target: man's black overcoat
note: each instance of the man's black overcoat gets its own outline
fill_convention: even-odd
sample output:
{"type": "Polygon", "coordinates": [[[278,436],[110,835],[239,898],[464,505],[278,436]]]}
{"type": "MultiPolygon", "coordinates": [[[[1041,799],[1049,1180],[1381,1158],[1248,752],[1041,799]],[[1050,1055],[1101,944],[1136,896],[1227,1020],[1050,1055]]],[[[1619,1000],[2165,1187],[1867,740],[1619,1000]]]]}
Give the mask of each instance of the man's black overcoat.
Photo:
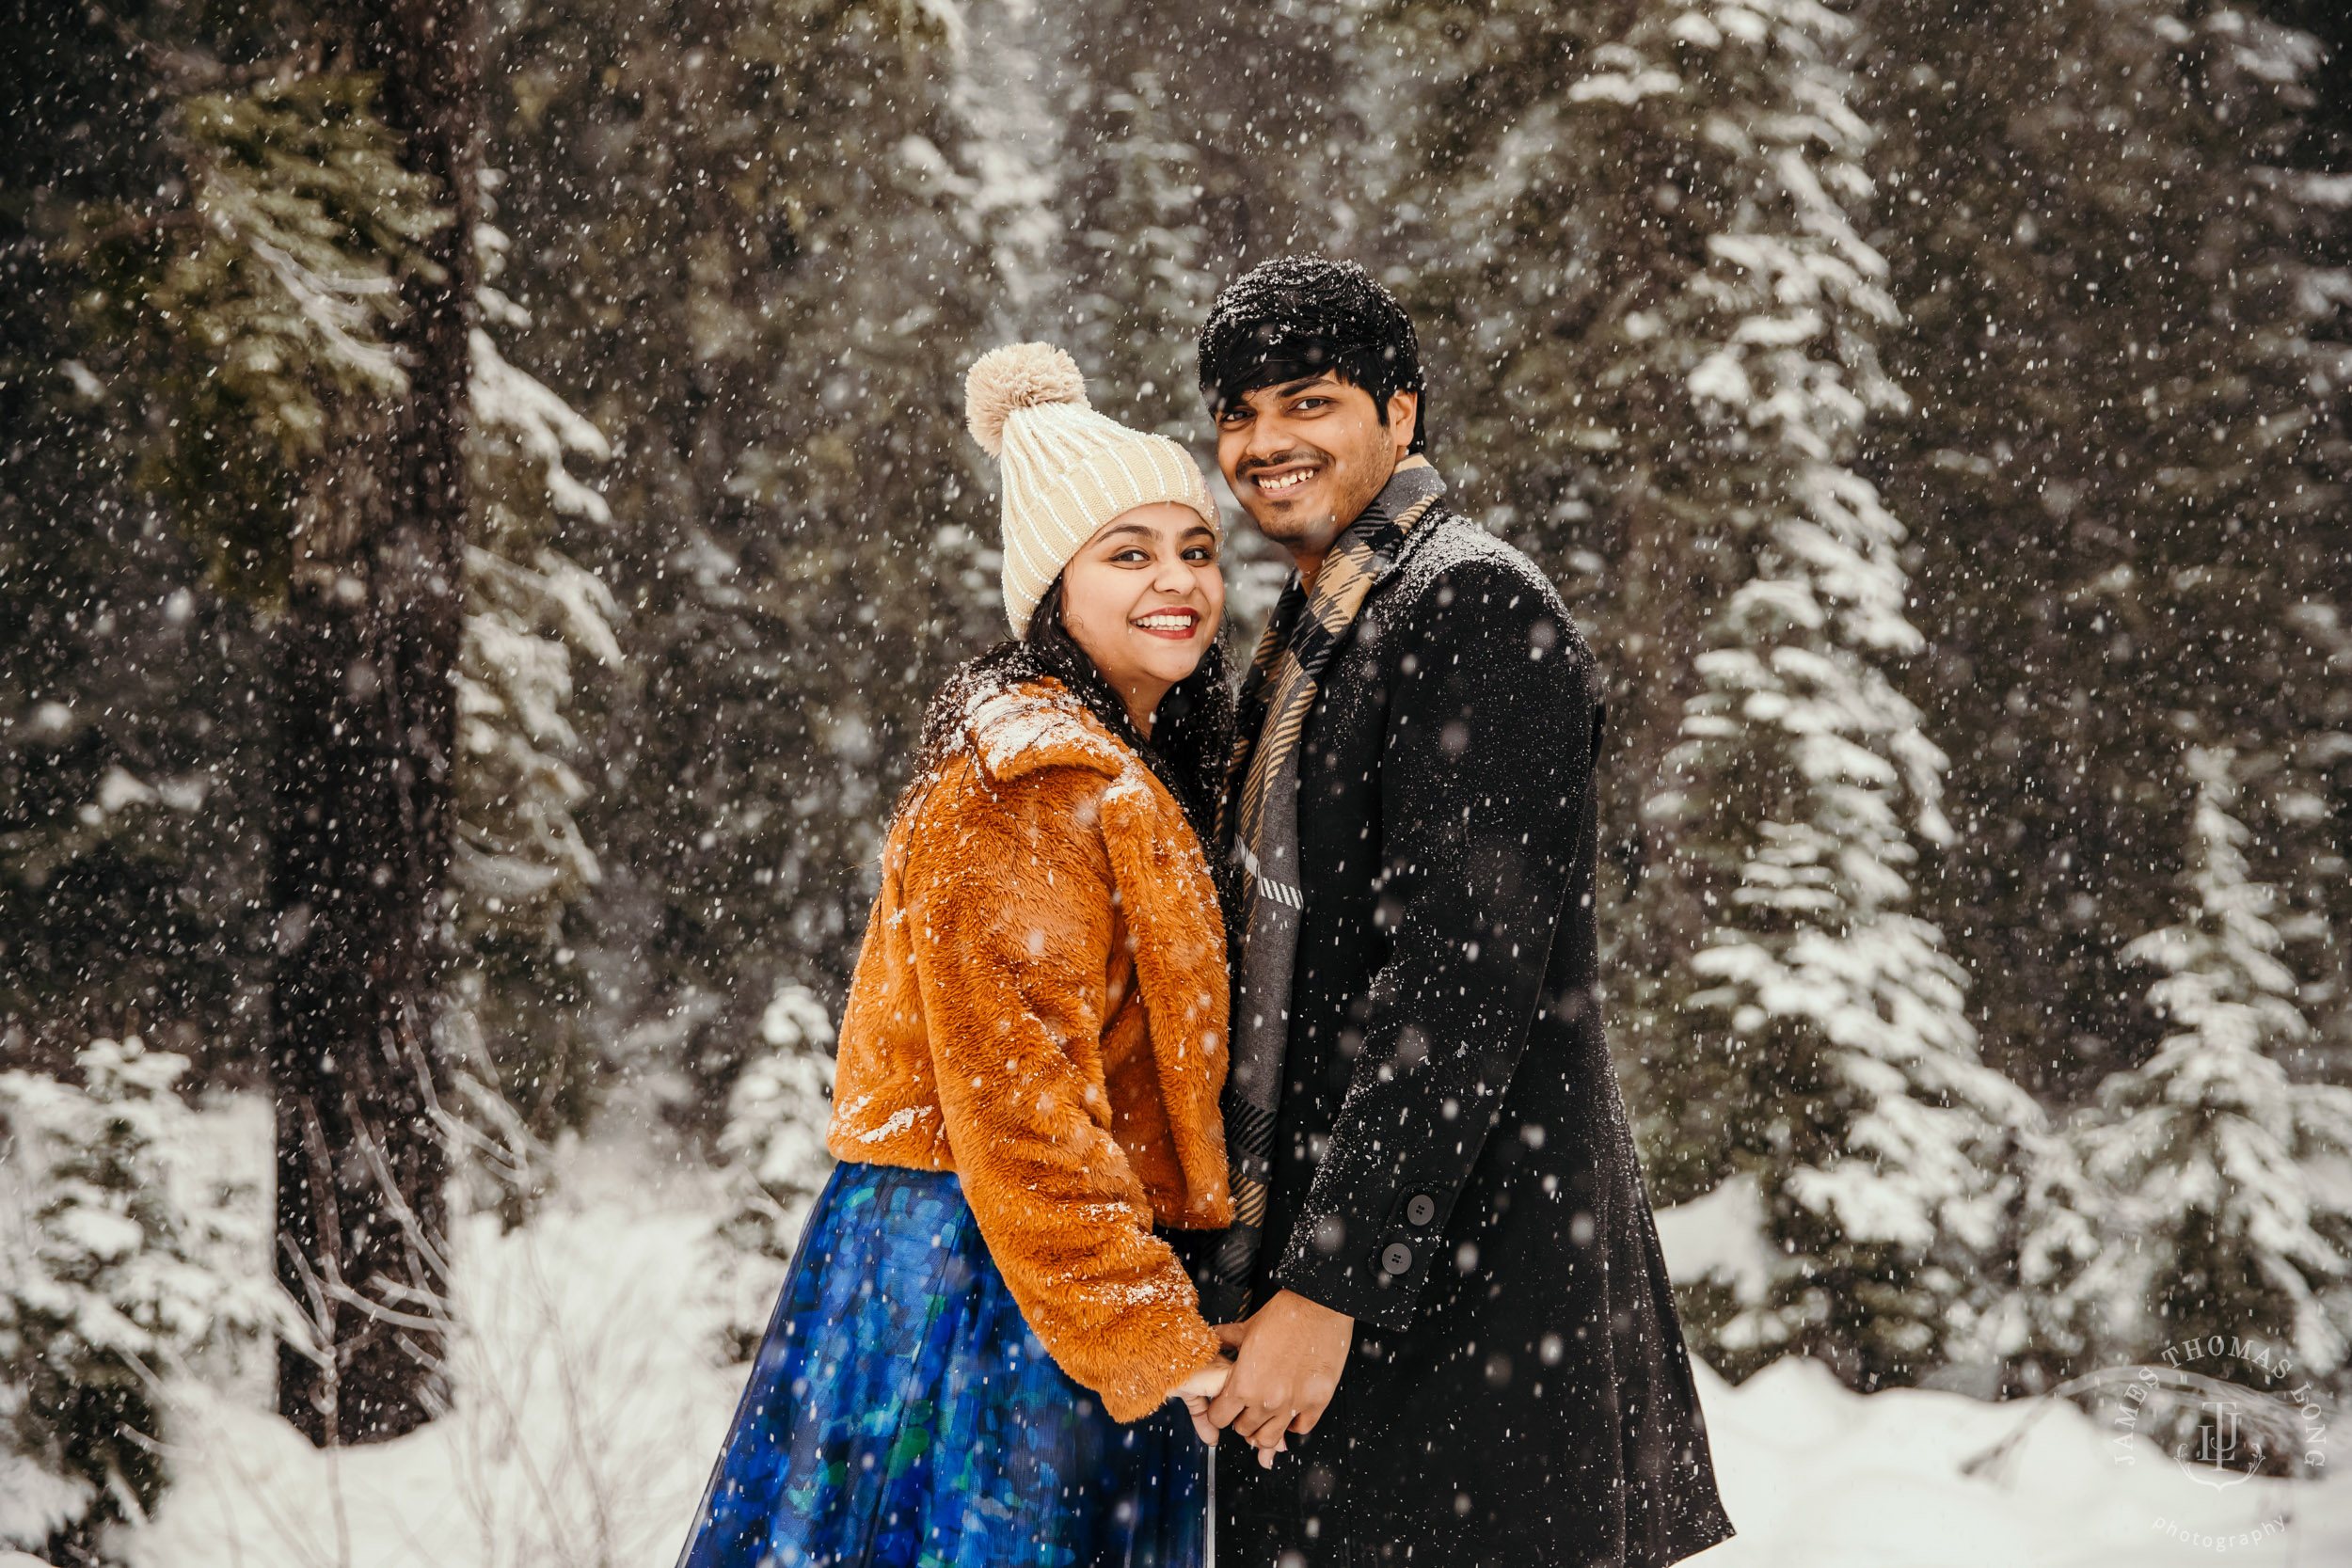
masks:
{"type": "Polygon", "coordinates": [[[1225,1568],[1269,1568],[1291,1552],[1309,1564],[1669,1564],[1728,1536],[1671,1290],[1596,1006],[1594,758],[1601,723],[1592,658],[1552,587],[1524,555],[1441,510],[1417,526],[1330,663],[1302,739],[1298,812],[1303,909],[1272,1190],[1254,1301],[1285,1287],[1357,1318],[1354,1350],[1327,1414],[1267,1473],[1231,1433],[1217,1455],[1218,1557],[1225,1568]]]}

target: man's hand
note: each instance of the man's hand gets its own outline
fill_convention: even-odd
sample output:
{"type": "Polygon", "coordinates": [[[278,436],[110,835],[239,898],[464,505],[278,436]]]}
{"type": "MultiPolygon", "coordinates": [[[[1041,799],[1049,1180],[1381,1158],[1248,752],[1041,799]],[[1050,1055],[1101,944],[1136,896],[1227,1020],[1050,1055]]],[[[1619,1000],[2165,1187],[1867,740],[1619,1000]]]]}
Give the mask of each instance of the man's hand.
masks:
{"type": "Polygon", "coordinates": [[[1256,1447],[1261,1465],[1270,1468],[1287,1432],[1309,1433],[1323,1415],[1335,1390],[1351,1346],[1354,1319],[1283,1290],[1243,1323],[1219,1326],[1220,1338],[1241,1349],[1232,1377],[1208,1406],[1208,1419],[1217,1427],[1232,1427],[1256,1447]]]}

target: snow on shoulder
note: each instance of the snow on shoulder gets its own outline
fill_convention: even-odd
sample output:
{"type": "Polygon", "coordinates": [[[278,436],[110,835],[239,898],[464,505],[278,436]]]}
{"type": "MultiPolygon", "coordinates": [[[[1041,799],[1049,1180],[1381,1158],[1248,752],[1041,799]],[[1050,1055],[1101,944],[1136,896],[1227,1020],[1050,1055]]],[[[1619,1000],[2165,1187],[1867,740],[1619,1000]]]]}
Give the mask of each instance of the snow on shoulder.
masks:
{"type": "Polygon", "coordinates": [[[1394,585],[1388,590],[1401,605],[1414,603],[1445,584],[1458,592],[1473,587],[1491,595],[1498,588],[1514,594],[1521,585],[1535,597],[1540,611],[1558,621],[1577,657],[1589,660],[1590,656],[1554,584],[1524,552],[1456,515],[1440,516],[1410,535],[1397,564],[1394,585]]]}
{"type": "Polygon", "coordinates": [[[977,765],[993,783],[1002,784],[1052,767],[1080,767],[1116,780],[1133,768],[1135,760],[1087,709],[1081,701],[1057,683],[1025,682],[976,695],[965,710],[965,733],[977,765]]]}

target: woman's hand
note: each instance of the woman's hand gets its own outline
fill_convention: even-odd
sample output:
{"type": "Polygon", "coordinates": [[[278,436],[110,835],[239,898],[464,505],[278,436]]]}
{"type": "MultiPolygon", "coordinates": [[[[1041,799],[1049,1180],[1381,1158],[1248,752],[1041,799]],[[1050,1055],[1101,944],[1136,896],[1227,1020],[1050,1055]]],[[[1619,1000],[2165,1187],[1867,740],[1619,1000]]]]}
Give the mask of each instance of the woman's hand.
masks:
{"type": "Polygon", "coordinates": [[[1205,1445],[1215,1447],[1220,1435],[1219,1429],[1210,1422],[1207,1416],[1210,1402],[1219,1394],[1232,1374],[1232,1363],[1221,1361],[1197,1371],[1176,1386],[1172,1393],[1184,1402],[1198,1434],[1205,1445]]]}

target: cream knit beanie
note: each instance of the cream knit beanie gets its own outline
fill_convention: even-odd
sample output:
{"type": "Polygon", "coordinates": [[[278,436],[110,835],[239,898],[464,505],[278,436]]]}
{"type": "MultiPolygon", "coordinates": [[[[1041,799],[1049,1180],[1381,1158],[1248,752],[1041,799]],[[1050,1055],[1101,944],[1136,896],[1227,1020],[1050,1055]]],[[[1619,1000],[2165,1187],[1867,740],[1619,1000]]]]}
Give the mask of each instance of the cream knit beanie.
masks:
{"type": "Polygon", "coordinates": [[[1003,594],[1014,636],[1025,637],[1038,602],[1073,556],[1105,522],[1138,506],[1167,501],[1190,507],[1222,536],[1218,514],[1200,469],[1184,448],[1170,438],[1134,432],[1090,408],[1081,372],[1066,351],[1042,342],[1001,346],[976,360],[967,374],[966,413],[971,434],[1001,464],[1003,483],[1003,594]]]}

